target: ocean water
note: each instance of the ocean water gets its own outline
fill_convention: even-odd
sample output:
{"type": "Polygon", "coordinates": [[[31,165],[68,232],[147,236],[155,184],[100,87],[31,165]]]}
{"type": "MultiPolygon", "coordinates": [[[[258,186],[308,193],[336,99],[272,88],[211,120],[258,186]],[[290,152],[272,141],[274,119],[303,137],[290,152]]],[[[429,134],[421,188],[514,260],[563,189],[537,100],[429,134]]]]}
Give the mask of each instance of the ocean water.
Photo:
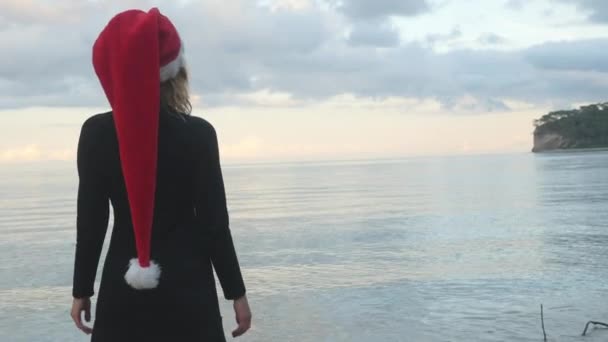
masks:
{"type": "MultiPolygon", "coordinates": [[[[542,341],[540,303],[544,304],[545,327],[550,341],[608,341],[608,329],[593,329],[586,338],[579,337],[587,320],[608,321],[608,152],[417,158],[398,160],[245,165],[224,165],[224,170],[233,234],[243,269],[255,325],[240,341],[542,341]]],[[[77,180],[73,163],[58,163],[1,165],[0,175],[0,341],[87,341],[86,337],[74,327],[69,316],[75,229],[75,200],[77,180]]],[[[227,334],[235,325],[230,303],[222,301],[223,320],[227,334]]]]}

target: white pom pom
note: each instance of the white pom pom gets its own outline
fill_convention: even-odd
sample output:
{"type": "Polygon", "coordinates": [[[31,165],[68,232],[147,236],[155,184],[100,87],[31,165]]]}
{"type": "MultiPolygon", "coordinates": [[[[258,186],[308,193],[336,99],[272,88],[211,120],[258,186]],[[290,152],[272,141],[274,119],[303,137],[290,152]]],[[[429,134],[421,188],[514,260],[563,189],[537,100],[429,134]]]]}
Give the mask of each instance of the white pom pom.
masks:
{"type": "Polygon", "coordinates": [[[125,275],[125,279],[128,284],[135,289],[141,290],[142,289],[149,289],[156,288],[158,284],[161,270],[159,266],[155,263],[151,261],[149,267],[141,267],[137,258],[135,258],[130,260],[129,267],[125,275]]]}

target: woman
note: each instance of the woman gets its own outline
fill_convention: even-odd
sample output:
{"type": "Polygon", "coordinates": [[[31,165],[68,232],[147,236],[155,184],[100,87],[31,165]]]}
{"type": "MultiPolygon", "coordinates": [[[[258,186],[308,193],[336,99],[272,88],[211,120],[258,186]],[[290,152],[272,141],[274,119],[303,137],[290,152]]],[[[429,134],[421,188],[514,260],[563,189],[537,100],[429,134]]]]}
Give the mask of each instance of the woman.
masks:
{"type": "Polygon", "coordinates": [[[111,20],[101,33],[93,48],[93,65],[113,111],[93,116],[83,123],[78,145],[77,162],[79,177],[77,209],[77,239],[73,285],[73,304],[71,315],[79,329],[91,335],[94,342],[147,341],[225,341],[213,270],[218,276],[225,298],[233,301],[238,326],[232,333],[235,338],[250,329],[251,317],[244,284],[230,230],[216,134],[212,125],[203,119],[191,116],[187,88],[187,74],[184,63],[182,42],[172,23],[155,8],[147,12],[132,10],[120,13],[111,20]],[[113,206],[114,220],[112,235],[102,275],[93,329],[84,324],[82,318],[89,322],[91,318],[91,297],[109,216],[109,200],[113,206]]]}

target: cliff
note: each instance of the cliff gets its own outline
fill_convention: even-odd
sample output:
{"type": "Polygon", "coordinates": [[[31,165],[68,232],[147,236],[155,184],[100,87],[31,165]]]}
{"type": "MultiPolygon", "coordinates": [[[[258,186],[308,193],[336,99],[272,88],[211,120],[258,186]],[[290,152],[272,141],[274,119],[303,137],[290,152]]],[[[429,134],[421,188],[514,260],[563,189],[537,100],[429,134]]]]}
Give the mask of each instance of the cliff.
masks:
{"type": "Polygon", "coordinates": [[[603,148],[608,147],[608,103],[603,103],[584,106],[574,110],[562,110],[549,113],[534,122],[535,127],[534,134],[534,143],[533,152],[538,152],[567,149],[590,148],[603,148]]]}

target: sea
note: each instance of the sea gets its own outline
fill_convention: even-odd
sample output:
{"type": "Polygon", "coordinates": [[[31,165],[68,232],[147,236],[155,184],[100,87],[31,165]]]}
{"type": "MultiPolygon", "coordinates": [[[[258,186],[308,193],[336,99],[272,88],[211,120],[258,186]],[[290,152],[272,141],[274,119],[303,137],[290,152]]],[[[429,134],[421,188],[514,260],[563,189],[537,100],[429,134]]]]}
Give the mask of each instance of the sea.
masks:
{"type": "MultiPolygon", "coordinates": [[[[243,271],[253,315],[253,328],[237,341],[352,342],[401,341],[543,341],[543,322],[548,341],[608,341],[608,329],[590,327],[586,337],[580,336],[588,320],[608,322],[608,151],[518,154],[289,163],[223,164],[232,232],[243,271]]],[[[0,342],[87,341],[88,337],[77,330],[69,317],[74,251],[77,178],[74,162],[2,163],[0,169],[0,342]]],[[[231,304],[219,295],[227,339],[236,325],[231,304]]]]}

